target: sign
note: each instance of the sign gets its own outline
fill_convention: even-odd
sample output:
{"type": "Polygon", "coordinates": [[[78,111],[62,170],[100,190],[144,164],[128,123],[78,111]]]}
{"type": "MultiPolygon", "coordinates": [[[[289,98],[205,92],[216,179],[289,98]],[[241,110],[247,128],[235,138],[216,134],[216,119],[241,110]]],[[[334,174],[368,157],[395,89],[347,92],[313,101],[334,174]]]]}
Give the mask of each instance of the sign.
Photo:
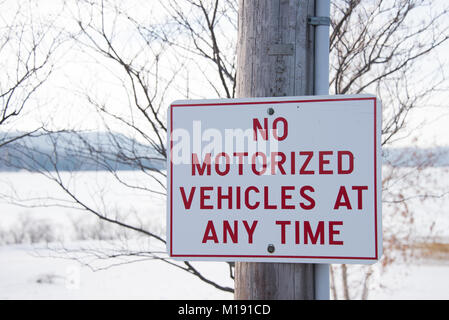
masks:
{"type": "Polygon", "coordinates": [[[368,95],[324,96],[174,101],[168,110],[167,225],[167,250],[170,257],[181,260],[203,260],[316,263],[374,263],[380,258],[382,250],[381,207],[381,106],[376,97],[368,95]]]}

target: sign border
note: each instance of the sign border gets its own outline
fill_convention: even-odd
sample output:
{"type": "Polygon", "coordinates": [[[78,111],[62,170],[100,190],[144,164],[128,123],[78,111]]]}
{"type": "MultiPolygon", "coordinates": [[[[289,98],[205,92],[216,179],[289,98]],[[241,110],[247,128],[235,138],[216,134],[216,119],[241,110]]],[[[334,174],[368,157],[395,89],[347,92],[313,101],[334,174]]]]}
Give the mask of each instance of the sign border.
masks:
{"type": "MultiPolygon", "coordinates": [[[[382,254],[379,250],[379,234],[378,225],[381,226],[379,219],[379,209],[378,180],[380,176],[377,154],[379,139],[377,131],[378,127],[378,101],[376,97],[371,95],[345,96],[340,96],[336,95],[325,98],[322,96],[298,97],[278,97],[256,98],[238,99],[208,100],[189,100],[174,101],[170,106],[169,112],[170,120],[170,134],[167,138],[170,145],[169,157],[166,158],[170,165],[169,177],[170,181],[169,201],[167,201],[169,213],[168,217],[170,228],[169,244],[167,244],[168,253],[171,258],[199,258],[205,260],[229,258],[223,261],[239,261],[243,258],[256,259],[261,258],[273,260],[280,259],[290,259],[284,262],[294,262],[298,259],[309,259],[311,262],[297,261],[299,263],[330,263],[325,260],[354,260],[365,261],[365,263],[373,263],[377,261],[382,254]],[[278,255],[274,254],[260,255],[204,254],[174,254],[173,249],[173,164],[171,160],[171,152],[173,148],[173,142],[171,138],[173,129],[173,109],[181,107],[202,107],[225,106],[259,105],[268,104],[301,103],[328,102],[340,102],[343,101],[372,101],[374,110],[374,215],[374,219],[375,251],[374,256],[362,257],[332,256],[311,256],[289,255],[278,255]],[[261,101],[253,101],[253,100],[265,99],[261,101]],[[313,261],[320,259],[325,261],[313,261]]],[[[337,263],[358,263],[353,261],[342,261],[337,263]]],[[[258,261],[256,260],[247,260],[250,261],[258,261]]]]}

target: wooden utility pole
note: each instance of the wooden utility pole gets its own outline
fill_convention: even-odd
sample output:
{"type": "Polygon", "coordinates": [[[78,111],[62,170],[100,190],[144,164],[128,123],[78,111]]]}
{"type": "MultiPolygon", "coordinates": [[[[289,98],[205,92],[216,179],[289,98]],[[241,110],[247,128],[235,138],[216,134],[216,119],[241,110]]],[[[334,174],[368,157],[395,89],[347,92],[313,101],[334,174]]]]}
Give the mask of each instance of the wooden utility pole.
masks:
{"type": "MultiPolygon", "coordinates": [[[[308,26],[308,17],[314,16],[314,0],[239,0],[239,11],[238,49],[237,53],[238,61],[236,94],[238,98],[249,97],[288,96],[313,95],[314,45],[314,39],[313,28],[308,26]]],[[[314,299],[314,264],[237,262],[235,270],[235,299],[314,299]]]]}

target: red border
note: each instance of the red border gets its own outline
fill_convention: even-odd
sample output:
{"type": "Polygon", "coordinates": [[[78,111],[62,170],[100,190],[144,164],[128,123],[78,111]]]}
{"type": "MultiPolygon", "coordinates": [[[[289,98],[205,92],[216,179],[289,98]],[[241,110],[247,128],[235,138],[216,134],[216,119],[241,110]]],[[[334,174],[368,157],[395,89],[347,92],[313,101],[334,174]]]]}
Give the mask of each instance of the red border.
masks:
{"type": "Polygon", "coordinates": [[[375,257],[351,257],[329,256],[295,256],[273,255],[221,255],[199,254],[174,254],[173,251],[173,164],[171,160],[171,153],[173,146],[173,141],[170,139],[170,257],[213,258],[278,258],[301,259],[332,259],[365,260],[378,260],[378,226],[377,207],[378,203],[377,192],[377,101],[376,97],[363,97],[358,98],[346,98],[324,99],[298,100],[266,101],[242,102],[233,102],[229,103],[225,102],[220,103],[188,104],[172,104],[170,107],[170,137],[171,137],[173,129],[173,107],[192,107],[215,106],[233,106],[246,105],[269,104],[294,103],[328,102],[355,101],[360,101],[373,100],[374,104],[374,211],[375,241],[375,257]]]}

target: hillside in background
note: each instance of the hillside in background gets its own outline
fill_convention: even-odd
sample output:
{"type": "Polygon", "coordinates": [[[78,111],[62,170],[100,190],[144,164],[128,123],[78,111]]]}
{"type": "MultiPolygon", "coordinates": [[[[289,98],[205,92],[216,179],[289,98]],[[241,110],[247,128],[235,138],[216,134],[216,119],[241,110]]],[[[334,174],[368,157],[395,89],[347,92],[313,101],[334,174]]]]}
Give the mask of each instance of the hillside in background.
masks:
{"type": "MultiPolygon", "coordinates": [[[[56,168],[60,171],[124,170],[157,169],[165,169],[165,160],[149,145],[141,143],[120,133],[98,132],[60,132],[56,133],[37,134],[31,137],[25,137],[0,148],[0,171],[16,171],[24,169],[30,171],[45,170],[52,171],[56,168]]],[[[383,164],[399,167],[420,167],[424,166],[437,167],[449,166],[449,147],[427,148],[384,148],[382,152],[383,164]]],[[[6,134],[0,132],[0,142],[4,139],[22,135],[23,133],[19,132],[6,134]]]]}
{"type": "Polygon", "coordinates": [[[449,147],[420,148],[410,147],[405,147],[401,148],[383,148],[382,155],[383,164],[390,165],[396,167],[421,167],[425,166],[432,167],[444,167],[449,166],[449,147]]]}
{"type": "MultiPolygon", "coordinates": [[[[124,170],[157,169],[165,169],[165,160],[151,146],[140,143],[119,133],[99,132],[60,132],[54,133],[37,134],[25,137],[0,147],[0,171],[14,171],[23,170],[36,171],[40,170],[53,171],[57,168],[60,171],[124,170]]],[[[19,132],[11,134],[0,133],[0,141],[9,138],[22,135],[24,133],[19,132]]]]}

